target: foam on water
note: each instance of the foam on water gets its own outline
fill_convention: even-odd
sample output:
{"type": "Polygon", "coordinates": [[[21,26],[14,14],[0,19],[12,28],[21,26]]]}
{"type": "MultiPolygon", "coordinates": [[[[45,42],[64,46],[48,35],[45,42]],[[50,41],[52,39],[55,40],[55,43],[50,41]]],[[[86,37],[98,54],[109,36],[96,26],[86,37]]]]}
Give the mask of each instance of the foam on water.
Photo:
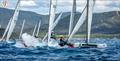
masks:
{"type": "Polygon", "coordinates": [[[98,44],[97,47],[100,48],[106,48],[107,46],[108,45],[104,43],[102,44],[98,44]]]}
{"type": "Polygon", "coordinates": [[[40,46],[38,47],[46,46],[46,43],[44,42],[40,42],[40,40],[39,39],[32,36],[26,33],[24,33],[22,34],[22,38],[23,42],[28,46],[26,47],[37,47],[40,46]]]}

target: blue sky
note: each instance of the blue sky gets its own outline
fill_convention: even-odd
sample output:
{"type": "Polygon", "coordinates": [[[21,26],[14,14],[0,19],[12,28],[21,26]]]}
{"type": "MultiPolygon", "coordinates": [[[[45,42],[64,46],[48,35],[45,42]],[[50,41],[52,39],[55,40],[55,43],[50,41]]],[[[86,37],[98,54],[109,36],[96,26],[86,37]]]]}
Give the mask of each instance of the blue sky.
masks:
{"type": "MultiPolygon", "coordinates": [[[[29,11],[31,11],[41,14],[48,14],[49,10],[50,0],[22,0],[21,3],[21,8],[20,6],[21,10],[29,11]]],[[[94,8],[94,12],[99,12],[114,11],[118,11],[119,10],[120,12],[120,0],[96,0],[96,3],[94,8]]],[[[70,12],[71,11],[72,1],[74,0],[57,0],[57,10],[56,8],[57,13],[62,12],[70,12]]],[[[80,12],[82,11],[85,5],[86,1],[87,0],[77,0],[77,11],[80,12]]],[[[8,1],[8,5],[7,8],[12,9],[14,9],[16,4],[17,0],[6,0],[8,1]]],[[[3,0],[0,0],[1,3],[3,0]]]]}

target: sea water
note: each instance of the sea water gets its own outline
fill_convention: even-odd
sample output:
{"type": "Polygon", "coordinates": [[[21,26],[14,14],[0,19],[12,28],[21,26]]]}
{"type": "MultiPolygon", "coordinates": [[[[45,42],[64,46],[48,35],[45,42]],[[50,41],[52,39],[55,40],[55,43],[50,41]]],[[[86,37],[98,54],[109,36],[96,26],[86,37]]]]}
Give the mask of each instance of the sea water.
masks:
{"type": "MultiPolygon", "coordinates": [[[[106,43],[107,45],[107,47],[105,48],[63,48],[47,47],[43,46],[45,47],[28,48],[19,48],[12,45],[4,44],[0,43],[0,60],[3,61],[120,61],[120,39],[112,38],[114,39],[105,39],[93,38],[95,39],[91,39],[91,43],[106,43]]],[[[77,41],[81,42],[81,39],[73,39],[74,42],[78,42],[77,41]]]]}

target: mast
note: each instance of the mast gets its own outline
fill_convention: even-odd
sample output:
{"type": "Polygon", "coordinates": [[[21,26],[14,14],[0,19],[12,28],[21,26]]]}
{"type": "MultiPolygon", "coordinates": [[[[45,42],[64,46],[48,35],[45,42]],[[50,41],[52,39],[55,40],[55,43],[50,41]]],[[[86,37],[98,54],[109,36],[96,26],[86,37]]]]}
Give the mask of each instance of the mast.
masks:
{"type": "Polygon", "coordinates": [[[7,42],[11,36],[16,24],[17,18],[18,20],[19,10],[20,0],[18,0],[15,10],[14,14],[12,18],[10,28],[9,28],[6,40],[7,42]]]}
{"type": "Polygon", "coordinates": [[[50,10],[49,15],[50,13],[49,23],[48,36],[48,41],[47,42],[49,43],[51,35],[52,29],[50,28],[52,28],[55,17],[55,13],[56,5],[56,0],[50,0],[50,10]]]}
{"type": "Polygon", "coordinates": [[[87,34],[86,32],[86,38],[85,42],[87,45],[89,41],[88,37],[89,39],[88,34],[88,21],[89,9],[89,0],[87,0],[87,7],[86,16],[87,14],[86,19],[86,28],[87,32],[86,30],[87,34]]]}
{"type": "Polygon", "coordinates": [[[73,0],[72,11],[71,12],[70,21],[69,30],[69,34],[67,35],[70,35],[73,29],[73,23],[75,15],[76,9],[76,0],[73,0]]]}
{"type": "Polygon", "coordinates": [[[23,30],[25,23],[25,19],[22,24],[22,27],[20,33],[19,38],[19,40],[23,32],[23,30]]]}
{"type": "Polygon", "coordinates": [[[39,32],[41,24],[41,19],[39,22],[37,31],[36,36],[40,35],[39,34],[39,32]]]}

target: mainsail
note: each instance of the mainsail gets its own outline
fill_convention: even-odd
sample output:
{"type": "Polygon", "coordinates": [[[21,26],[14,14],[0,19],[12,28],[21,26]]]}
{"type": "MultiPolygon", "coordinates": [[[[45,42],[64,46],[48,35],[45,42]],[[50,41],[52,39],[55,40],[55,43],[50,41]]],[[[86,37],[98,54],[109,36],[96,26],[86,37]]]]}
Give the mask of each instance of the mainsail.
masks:
{"type": "Polygon", "coordinates": [[[11,23],[7,36],[6,41],[8,41],[10,37],[11,36],[13,31],[16,24],[16,22],[18,18],[19,12],[20,0],[18,0],[15,10],[14,14],[12,18],[11,23]]]}
{"type": "Polygon", "coordinates": [[[54,23],[55,15],[56,5],[57,1],[55,0],[50,0],[50,14],[49,12],[50,16],[49,23],[48,36],[48,43],[49,43],[51,35],[53,23],[54,23]]]}
{"type": "Polygon", "coordinates": [[[93,12],[94,1],[92,0],[88,0],[87,3],[87,26],[88,24],[87,28],[88,26],[87,30],[88,34],[87,32],[87,38],[86,43],[88,44],[90,39],[91,29],[92,20],[93,12]]]}
{"type": "Polygon", "coordinates": [[[19,39],[20,39],[23,32],[23,30],[25,23],[25,19],[22,24],[22,27],[20,32],[19,39]]]}
{"type": "Polygon", "coordinates": [[[73,0],[73,3],[71,13],[70,19],[69,30],[69,34],[67,35],[70,35],[73,29],[73,23],[75,15],[76,9],[76,0],[73,0]]]}

